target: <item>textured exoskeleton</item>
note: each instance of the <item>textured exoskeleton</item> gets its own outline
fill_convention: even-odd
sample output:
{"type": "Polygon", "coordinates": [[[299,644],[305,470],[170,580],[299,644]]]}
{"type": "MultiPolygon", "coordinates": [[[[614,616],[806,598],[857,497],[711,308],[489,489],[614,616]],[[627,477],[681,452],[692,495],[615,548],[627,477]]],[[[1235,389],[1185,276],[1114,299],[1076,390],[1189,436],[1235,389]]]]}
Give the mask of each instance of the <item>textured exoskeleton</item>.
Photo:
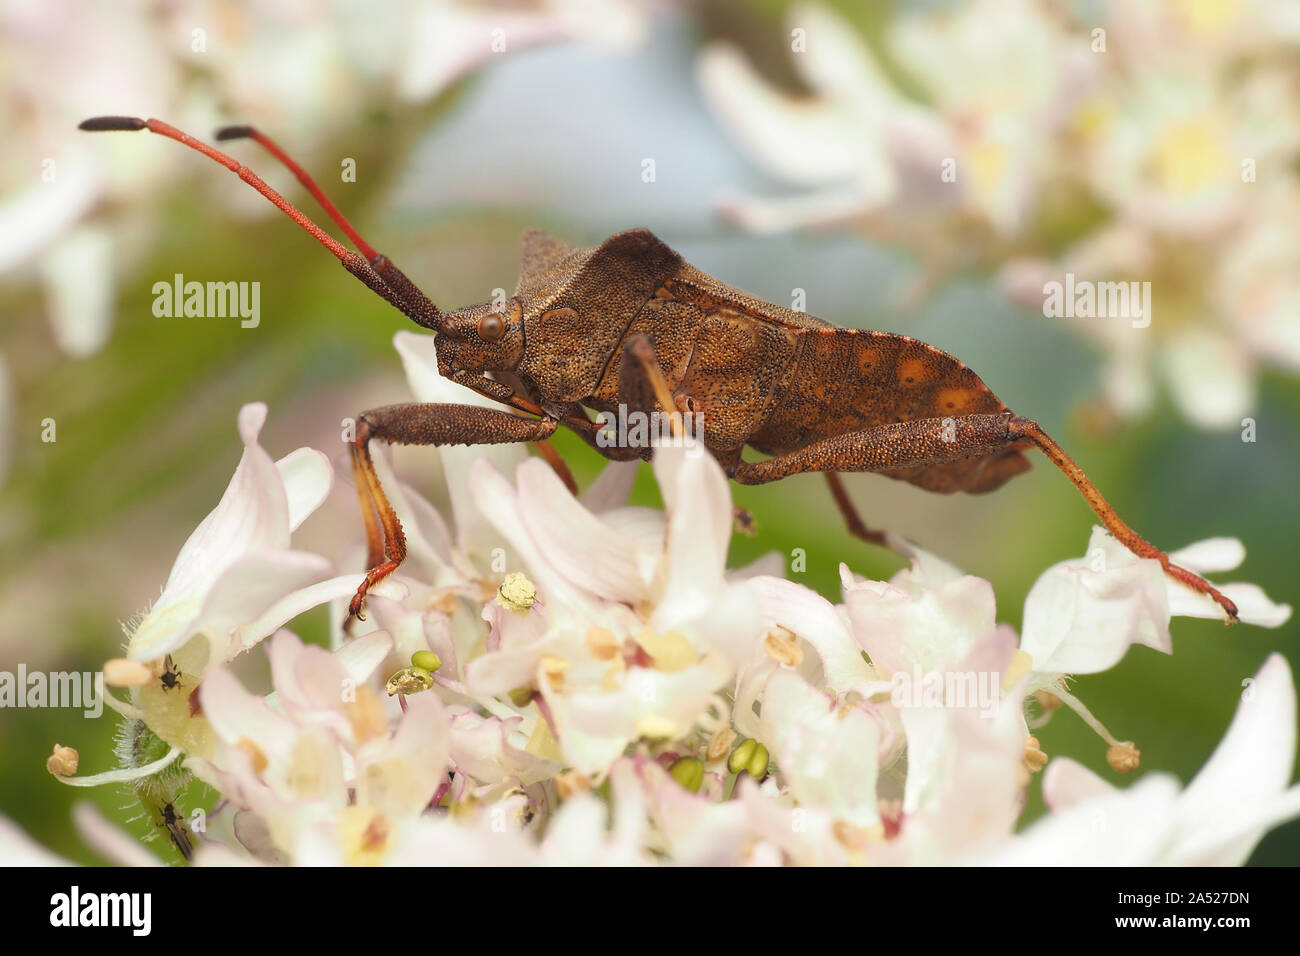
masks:
{"type": "Polygon", "coordinates": [[[351,454],[367,535],[370,568],[351,602],[350,613],[360,617],[369,588],[399,567],[406,554],[405,535],[374,470],[370,441],[425,445],[533,442],[573,488],[566,466],[545,440],[560,426],[569,427],[612,460],[652,456],[653,444],[633,442],[630,429],[609,436],[609,417],[593,422],[592,413],[659,413],[698,423],[706,446],[733,479],[753,485],[808,471],[823,471],[853,535],[883,543],[885,539],[862,524],[836,474],[863,470],[885,474],[935,492],[988,492],[1030,467],[1023,451],[1036,446],[1071,479],[1109,530],[1135,554],[1157,560],[1171,577],[1219,602],[1231,623],[1237,615],[1235,604],[1200,576],[1178,566],[1124,523],[1075,463],[1035,422],[1012,413],[963,362],[903,334],[847,329],[748,295],[694,268],[648,230],[617,233],[596,247],[577,248],[536,230],[524,234],[521,278],[511,299],[442,312],[399,269],[365,242],[307,174],[267,137],[247,125],[219,130],[218,139],[253,138],[289,167],[362,253],[347,250],[237,160],[161,121],[102,116],[81,124],[89,130],[148,130],[181,142],[225,166],[268,198],[337,257],[348,271],[418,324],[435,332],[439,367],[443,376],[500,402],[511,410],[452,404],[407,404],[374,409],[359,416],[351,454]],[[742,456],[746,445],[769,457],[755,461],[742,456]]]}

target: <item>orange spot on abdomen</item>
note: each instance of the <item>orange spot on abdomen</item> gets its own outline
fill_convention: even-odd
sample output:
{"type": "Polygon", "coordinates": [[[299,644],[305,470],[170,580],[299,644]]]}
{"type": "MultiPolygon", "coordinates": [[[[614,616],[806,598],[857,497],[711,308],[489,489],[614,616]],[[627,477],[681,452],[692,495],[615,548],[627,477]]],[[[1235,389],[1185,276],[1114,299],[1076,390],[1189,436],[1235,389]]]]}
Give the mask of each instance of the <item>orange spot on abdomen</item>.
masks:
{"type": "Polygon", "coordinates": [[[959,415],[964,413],[977,396],[973,389],[961,387],[953,387],[940,390],[935,397],[936,409],[940,415],[959,415]]]}
{"type": "Polygon", "coordinates": [[[921,359],[913,358],[900,361],[896,368],[897,379],[900,386],[905,387],[914,386],[928,381],[931,377],[927,364],[921,359]]]}

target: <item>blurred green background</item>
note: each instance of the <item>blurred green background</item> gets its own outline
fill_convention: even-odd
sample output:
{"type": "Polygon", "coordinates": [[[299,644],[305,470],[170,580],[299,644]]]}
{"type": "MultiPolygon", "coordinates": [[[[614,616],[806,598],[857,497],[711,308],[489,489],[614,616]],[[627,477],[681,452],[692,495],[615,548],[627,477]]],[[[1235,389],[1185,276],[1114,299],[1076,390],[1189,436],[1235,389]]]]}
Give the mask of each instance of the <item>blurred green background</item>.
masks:
{"type": "MultiPolygon", "coordinates": [[[[223,121],[257,123],[313,171],[365,236],[446,307],[485,300],[495,287],[514,288],[521,230],[535,224],[584,245],[631,226],[647,226],[703,270],[763,298],[788,303],[792,286],[808,290],[808,311],[845,326],[903,331],[966,359],[1009,406],[1040,421],[1073,454],[1130,524],[1166,549],[1220,534],[1243,539],[1249,558],[1230,578],[1257,582],[1277,601],[1297,603],[1295,474],[1300,462],[1300,380],[1265,372],[1257,405],[1258,441],[1192,428],[1165,403],[1139,423],[1099,433],[1079,410],[1096,391],[1100,354],[1062,324],[1008,303],[988,274],[955,274],[907,315],[890,304],[916,268],[907,256],[844,231],[753,237],[721,223],[713,205],[721,189],[770,185],[719,127],[702,101],[691,65],[701,42],[726,33],[758,50],[781,22],[782,3],[705,4],[693,17],[654,16],[644,45],[619,56],[570,41],[509,53],[416,103],[376,97],[332,118],[328,134],[301,145],[276,126],[277,111],[213,97],[223,121]],[[357,182],[337,181],[341,156],[356,159],[357,182]],[[656,182],[640,179],[645,156],[656,160],[656,182]]],[[[340,419],[408,396],[391,337],[407,324],[279,215],[259,215],[234,177],[174,144],[142,134],[111,145],[118,157],[164,158],[174,177],[158,189],[104,198],[92,213],[110,224],[142,215],[150,224],[138,254],[117,273],[112,334],[99,352],[73,359],[55,347],[40,290],[21,272],[0,279],[0,342],[14,393],[7,482],[0,491],[0,669],[93,670],[120,649],[122,622],[156,598],[180,545],[220,495],[241,453],[234,417],[242,402],[265,400],[272,410],[261,442],[277,457],[304,443],[333,453],[340,419]],[[261,282],[261,325],[245,330],[233,319],[154,318],[151,286],[177,273],[193,278],[261,282]],[[39,438],[46,417],[58,422],[55,444],[39,438]]],[[[1172,658],[1138,647],[1109,673],[1078,679],[1074,690],[1118,737],[1138,742],[1145,772],[1162,770],[1190,780],[1224,734],[1245,680],[1277,649],[1297,668],[1296,623],[1274,630],[1178,618],[1172,658]]],[[[1083,553],[1094,517],[1065,478],[1036,457],[1034,470],[990,496],[937,497],[875,475],[845,479],[867,522],[886,525],[996,586],[1000,619],[1018,627],[1028,587],[1048,565],[1083,553]]],[[[55,741],[79,749],[84,773],[110,769],[115,717],[87,721],[75,710],[0,710],[0,808],[44,844],[78,861],[95,862],[69,824],[73,800],[91,798],[118,822],[132,815],[125,795],[111,788],[77,791],[55,784],[42,767],[55,741]]],[[[848,537],[818,475],[733,491],[757,520],[758,534],[732,542],[734,567],[770,552],[808,551],[804,582],[837,599],[839,561],[868,576],[888,577],[899,561],[848,537]]],[[[1113,781],[1101,742],[1069,712],[1060,712],[1038,736],[1048,755],[1069,754],[1113,781]]],[[[345,495],[336,495],[295,542],[330,553],[361,531],[345,495]]],[[[293,179],[245,142],[230,149],[323,222],[293,179]]],[[[1300,824],[1268,835],[1252,862],[1283,865],[1300,860],[1300,824]]],[[[601,458],[564,434],[555,443],[584,485],[600,471],[601,458]]],[[[888,6],[838,4],[868,38],[877,35],[888,6]]],[[[431,455],[403,450],[398,459],[437,498],[431,455]]],[[[291,626],[307,639],[327,641],[325,614],[318,610],[291,626]]],[[[88,100],[83,113],[144,112],[148,104],[88,100]]],[[[775,83],[795,85],[778,50],[760,60],[775,83]]],[[[221,91],[223,75],[211,71],[180,82],[221,91]]],[[[654,501],[654,484],[643,467],[636,496],[654,501]]],[[[1036,779],[1026,820],[1043,812],[1036,779]]]]}

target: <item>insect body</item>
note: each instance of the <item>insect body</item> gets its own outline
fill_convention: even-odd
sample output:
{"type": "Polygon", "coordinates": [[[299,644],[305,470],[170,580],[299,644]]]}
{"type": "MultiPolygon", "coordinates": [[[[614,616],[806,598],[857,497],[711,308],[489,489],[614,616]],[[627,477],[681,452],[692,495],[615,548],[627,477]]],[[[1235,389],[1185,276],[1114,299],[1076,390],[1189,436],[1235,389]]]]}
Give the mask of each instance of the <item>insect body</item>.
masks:
{"type": "Polygon", "coordinates": [[[838,480],[839,471],[876,471],[936,492],[989,492],[1029,467],[1024,451],[1037,447],[1072,480],[1109,530],[1135,554],[1157,560],[1172,578],[1215,599],[1235,621],[1236,605],[1203,578],[1176,565],[1124,523],[1080,469],[1035,422],[1012,413],[962,361],[914,339],[893,333],[851,330],[749,296],[701,272],[645,229],[620,233],[591,248],[577,248],[534,229],[524,235],[521,275],[514,296],[503,304],[487,302],[443,313],[386,258],[367,245],[305,172],[272,141],[250,127],[228,127],[217,139],[253,138],[289,167],[362,253],[347,250],[238,161],[160,121],[103,116],[81,124],[91,130],[150,130],[198,150],[238,174],[328,248],[352,274],[422,327],[433,330],[441,375],[508,406],[509,410],[457,404],[404,404],[375,409],[358,416],[352,459],[367,535],[370,569],[350,605],[351,614],[361,616],[368,590],[398,567],[406,555],[405,536],[374,471],[369,441],[426,445],[534,442],[572,486],[567,470],[545,440],[563,425],[614,461],[651,457],[654,448],[600,440],[604,422],[591,414],[631,408],[642,412],[690,412],[702,426],[704,444],[735,481],[754,485],[809,471],[824,472],[852,533],[869,540],[882,540],[862,524],[838,480]],[[771,457],[751,462],[741,455],[746,445],[771,457]]]}

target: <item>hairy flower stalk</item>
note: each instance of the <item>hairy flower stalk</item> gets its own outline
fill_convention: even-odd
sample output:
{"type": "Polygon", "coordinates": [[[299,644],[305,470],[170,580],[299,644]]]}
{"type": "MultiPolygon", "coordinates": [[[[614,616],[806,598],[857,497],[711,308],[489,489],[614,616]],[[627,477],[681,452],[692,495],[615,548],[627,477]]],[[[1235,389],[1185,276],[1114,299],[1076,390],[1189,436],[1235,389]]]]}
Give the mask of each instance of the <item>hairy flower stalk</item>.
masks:
{"type": "MultiPolygon", "coordinates": [[[[223,498],[183,547],[160,599],[131,631],[124,656],[107,666],[124,720],[116,771],[77,776],[104,760],[57,745],[48,768],[65,785],[129,784],[158,828],[198,864],[921,864],[975,862],[1241,863],[1268,827],[1300,814],[1300,788],[1287,788],[1295,750],[1296,690],[1284,659],[1273,655],[1257,675],[1219,749],[1189,786],[1150,772],[1123,790],[1043,748],[1031,732],[1062,704],[1096,728],[1117,771],[1137,768],[1138,748],[1114,738],[1065,685],[1070,676],[1108,670],[1137,642],[1169,654],[1171,615],[1213,615],[1214,608],[1096,530],[1085,558],[1048,568],[1029,593],[1021,635],[997,622],[993,586],[899,540],[911,563],[888,581],[865,580],[843,565],[836,601],[780,576],[780,560],[727,568],[734,514],[727,480],[713,458],[695,447],[659,447],[653,463],[663,510],[627,505],[636,465],[613,464],[577,499],[545,463],[516,448],[440,450],[450,506],[444,515],[377,460],[408,539],[410,559],[372,594],[366,623],[347,638],[339,624],[361,574],[361,551],[350,531],[334,557],[294,549],[292,534],[336,488],[327,455],[303,448],[275,461],[257,441],[267,409],[250,404],[238,416],[245,453],[223,498]],[[331,608],[333,648],[305,645],[288,627],[300,613],[324,604],[331,608]],[[251,692],[228,666],[244,653],[266,653],[274,691],[251,692]],[[220,795],[199,829],[177,800],[191,775],[220,795]],[[1019,827],[1028,781],[1041,771],[1050,814],[1019,827]],[[1093,809],[1105,810],[1108,829],[1098,836],[1093,809]]],[[[438,375],[431,339],[401,333],[396,339],[414,392],[421,401],[475,401],[438,375]]],[[[1248,621],[1275,627],[1291,614],[1250,584],[1223,584],[1248,621]]],[[[1221,539],[1187,548],[1175,560],[1203,571],[1227,571],[1245,556],[1236,542],[1221,539]]],[[[109,823],[85,811],[78,820],[93,845],[134,860],[109,823]]]]}

